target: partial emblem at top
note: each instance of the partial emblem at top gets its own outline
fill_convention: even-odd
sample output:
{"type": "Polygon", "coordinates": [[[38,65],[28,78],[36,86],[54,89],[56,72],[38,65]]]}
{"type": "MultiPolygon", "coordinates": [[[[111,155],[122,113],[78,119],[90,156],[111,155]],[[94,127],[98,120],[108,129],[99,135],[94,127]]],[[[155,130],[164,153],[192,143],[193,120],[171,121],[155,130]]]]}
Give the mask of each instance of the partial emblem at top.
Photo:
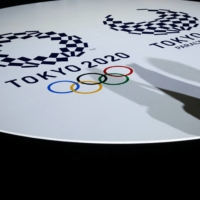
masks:
{"type": "Polygon", "coordinates": [[[158,16],[159,17],[151,21],[147,22],[146,21],[137,23],[133,22],[124,22],[115,20],[112,16],[111,14],[107,16],[105,21],[103,21],[104,24],[110,26],[111,29],[117,31],[122,31],[126,32],[130,34],[142,35],[143,34],[164,35],[176,33],[183,31],[191,30],[193,28],[198,26],[198,19],[195,17],[191,17],[188,13],[171,11],[172,10],[160,9],[137,9],[141,11],[155,12],[158,16]]]}

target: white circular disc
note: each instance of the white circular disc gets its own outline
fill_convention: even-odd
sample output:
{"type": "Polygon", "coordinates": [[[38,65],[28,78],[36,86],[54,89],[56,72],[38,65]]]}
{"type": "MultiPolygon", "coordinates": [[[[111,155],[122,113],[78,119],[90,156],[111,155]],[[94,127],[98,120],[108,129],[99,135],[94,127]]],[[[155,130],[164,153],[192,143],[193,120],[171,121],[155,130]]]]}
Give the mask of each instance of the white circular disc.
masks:
{"type": "Polygon", "coordinates": [[[200,50],[200,4],[196,2],[160,0],[133,0],[104,0],[98,1],[67,0],[61,1],[31,4],[1,9],[0,16],[0,131],[11,134],[35,138],[59,141],[65,141],[89,143],[115,143],[126,144],[163,142],[188,140],[200,138],[200,58],[199,54],[200,50]]]}

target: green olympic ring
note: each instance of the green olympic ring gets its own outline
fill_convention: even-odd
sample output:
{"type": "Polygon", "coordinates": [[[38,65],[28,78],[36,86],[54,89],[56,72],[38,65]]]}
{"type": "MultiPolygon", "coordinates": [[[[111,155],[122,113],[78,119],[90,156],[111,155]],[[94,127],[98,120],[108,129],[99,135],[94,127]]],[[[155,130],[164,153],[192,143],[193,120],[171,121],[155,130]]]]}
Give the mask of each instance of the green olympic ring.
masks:
{"type": "MultiPolygon", "coordinates": [[[[108,85],[119,85],[127,83],[129,81],[129,77],[128,76],[124,76],[126,79],[124,82],[118,83],[110,83],[102,82],[101,78],[104,77],[102,76],[104,75],[100,76],[98,80],[102,83],[108,85]]],[[[114,74],[114,75],[118,75],[122,76],[124,74],[117,73],[110,73],[105,75],[111,75],[109,74],[113,75],[114,74]]]]}

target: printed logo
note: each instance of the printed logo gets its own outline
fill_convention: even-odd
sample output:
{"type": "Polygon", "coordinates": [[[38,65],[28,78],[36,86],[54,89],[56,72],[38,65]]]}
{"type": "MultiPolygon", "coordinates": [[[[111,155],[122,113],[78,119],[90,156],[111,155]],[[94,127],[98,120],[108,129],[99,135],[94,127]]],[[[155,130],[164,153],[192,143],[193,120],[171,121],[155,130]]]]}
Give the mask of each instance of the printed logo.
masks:
{"type": "Polygon", "coordinates": [[[58,94],[68,94],[73,92],[79,94],[92,94],[98,92],[103,88],[102,84],[111,85],[113,86],[120,85],[127,83],[129,81],[129,77],[127,77],[133,73],[133,69],[127,66],[111,66],[106,68],[105,68],[103,72],[105,73],[101,74],[103,73],[88,73],[82,74],[77,77],[77,82],[70,80],[63,80],[54,82],[49,85],[48,85],[47,89],[51,92],[58,94]],[[59,92],[61,91],[56,91],[52,89],[52,86],[56,84],[62,83],[65,82],[71,83],[70,90],[71,91],[59,92]],[[80,84],[91,85],[98,85],[98,89],[93,91],[88,92],[78,91],[80,88],[80,84]],[[111,68],[125,68],[129,70],[130,71],[126,74],[116,73],[110,73],[106,72],[111,68]],[[85,75],[97,75],[99,76],[98,81],[88,80],[80,80],[83,76],[87,76],[85,75]],[[118,79],[120,78],[124,78],[126,79],[121,82],[117,83],[111,83],[107,82],[108,78],[109,77],[113,77],[118,79]]]}
{"type": "Polygon", "coordinates": [[[37,67],[41,64],[51,65],[55,65],[58,62],[64,62],[68,61],[69,57],[79,57],[85,53],[84,49],[88,47],[88,44],[83,42],[80,37],[73,35],[74,36],[69,36],[64,33],[56,33],[52,31],[50,32],[42,33],[38,31],[24,31],[26,32],[18,33],[9,33],[0,35],[0,47],[1,47],[6,43],[12,42],[12,40],[20,39],[22,40],[26,40],[35,37],[39,39],[47,39],[51,41],[57,41],[60,45],[65,46],[61,48],[60,47],[59,52],[54,53],[56,52],[51,53],[48,57],[41,56],[37,56],[34,58],[21,57],[17,58],[13,58],[11,57],[7,54],[0,54],[0,67],[13,66],[25,68],[37,67]]]}
{"type": "Polygon", "coordinates": [[[111,14],[107,16],[105,21],[103,21],[104,24],[110,26],[111,29],[117,31],[123,31],[132,34],[140,35],[145,34],[164,35],[176,33],[180,33],[182,31],[186,30],[190,30],[193,28],[198,26],[198,20],[196,17],[192,17],[188,14],[183,12],[177,12],[169,10],[163,9],[154,10],[150,9],[137,9],[140,10],[145,10],[149,12],[154,12],[158,15],[160,15],[156,19],[149,22],[141,22],[137,23],[131,22],[127,22],[125,23],[121,21],[115,21],[111,14]]]}

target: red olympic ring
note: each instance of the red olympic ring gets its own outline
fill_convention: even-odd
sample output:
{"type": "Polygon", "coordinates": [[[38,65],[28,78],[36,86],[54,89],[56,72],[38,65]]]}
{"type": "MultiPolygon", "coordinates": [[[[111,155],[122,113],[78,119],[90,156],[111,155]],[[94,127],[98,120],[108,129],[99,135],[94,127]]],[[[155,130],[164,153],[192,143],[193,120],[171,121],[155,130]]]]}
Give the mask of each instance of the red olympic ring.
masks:
{"type": "Polygon", "coordinates": [[[112,66],[105,68],[103,72],[105,73],[105,75],[113,76],[114,77],[119,77],[128,76],[132,74],[133,73],[133,69],[129,67],[125,66],[112,66]],[[118,68],[116,67],[120,67],[129,69],[131,71],[129,73],[121,76],[116,76],[111,74],[107,74],[107,70],[111,68],[118,68]]]}

